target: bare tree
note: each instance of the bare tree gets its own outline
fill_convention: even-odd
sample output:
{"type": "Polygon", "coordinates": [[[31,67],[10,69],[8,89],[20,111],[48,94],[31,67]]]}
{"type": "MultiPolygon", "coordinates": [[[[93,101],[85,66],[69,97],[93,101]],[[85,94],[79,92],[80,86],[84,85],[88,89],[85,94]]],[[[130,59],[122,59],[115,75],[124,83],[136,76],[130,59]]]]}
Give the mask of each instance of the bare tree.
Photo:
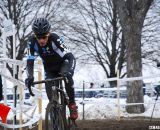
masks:
{"type": "MultiPolygon", "coordinates": [[[[119,8],[118,7],[118,12],[124,36],[124,41],[126,45],[127,53],[127,77],[137,77],[142,76],[142,68],[141,49],[141,37],[143,25],[146,15],[153,1],[154,0],[113,0],[113,1],[119,8]]],[[[143,103],[144,101],[143,97],[142,84],[143,84],[142,81],[133,81],[127,83],[127,103],[143,103]]],[[[132,113],[140,113],[144,112],[144,105],[136,105],[132,106],[127,106],[126,108],[127,112],[132,113]]]]}
{"type": "MultiPolygon", "coordinates": [[[[11,19],[14,24],[15,24],[16,28],[16,59],[21,60],[23,59],[27,52],[26,50],[27,46],[27,42],[28,38],[31,34],[31,25],[33,21],[37,17],[42,17],[42,16],[47,18],[52,22],[50,23],[56,24],[58,20],[59,21],[60,17],[58,16],[58,12],[60,15],[59,7],[61,7],[60,0],[55,1],[51,0],[7,0],[2,0],[0,3],[0,10],[1,16],[0,14],[0,19],[11,19]]],[[[9,58],[13,58],[13,47],[12,40],[13,42],[13,37],[9,37],[8,39],[7,37],[7,54],[9,58]]],[[[13,73],[12,66],[8,65],[7,66],[7,67],[11,73],[12,75],[13,73]]],[[[53,27],[54,29],[55,31],[58,25],[53,27]]],[[[3,27],[3,26],[1,23],[1,27],[3,27]]]]}
{"type": "Polygon", "coordinates": [[[159,46],[160,38],[159,36],[160,32],[160,23],[159,25],[160,19],[160,6],[160,2],[159,0],[155,0],[149,10],[147,14],[145,19],[143,28],[142,33],[142,52],[143,64],[148,65],[150,65],[155,66],[155,62],[158,62],[160,59],[159,60],[160,54],[160,44],[159,46]]]}
{"type": "MultiPolygon", "coordinates": [[[[106,77],[109,78],[116,77],[117,75],[117,70],[119,70],[122,78],[126,73],[122,72],[123,66],[124,68],[125,56],[125,46],[123,40],[123,36],[117,15],[116,6],[111,0],[104,1],[94,0],[82,1],[82,0],[76,2],[75,6],[71,5],[74,11],[72,12],[76,15],[73,19],[73,15],[69,23],[67,22],[65,23],[69,26],[70,32],[66,34],[66,35],[73,44],[74,42],[77,48],[78,46],[78,51],[80,51],[80,54],[77,59],[83,63],[88,63],[93,64],[98,63],[102,67],[106,74],[106,77]]],[[[115,86],[115,82],[110,82],[111,85],[115,86]]]]}
{"type": "MultiPolygon", "coordinates": [[[[1,17],[1,18],[6,19],[11,19],[14,24],[15,24],[16,28],[16,48],[17,52],[16,55],[16,59],[20,60],[24,57],[26,53],[25,51],[27,44],[26,39],[27,41],[27,39],[31,33],[31,29],[30,31],[29,28],[32,22],[36,16],[36,15],[39,11],[39,9],[42,5],[43,4],[38,4],[37,2],[29,0],[28,1],[22,0],[6,0],[8,1],[2,0],[0,5],[1,17]],[[33,8],[36,7],[36,9],[33,8]]],[[[13,38],[12,36],[8,38],[7,39],[7,55],[9,58],[13,58],[13,38]]],[[[7,64],[7,67],[11,73],[12,75],[13,73],[12,66],[11,66],[7,64]]],[[[1,26],[3,26],[2,24],[1,26]]]]}

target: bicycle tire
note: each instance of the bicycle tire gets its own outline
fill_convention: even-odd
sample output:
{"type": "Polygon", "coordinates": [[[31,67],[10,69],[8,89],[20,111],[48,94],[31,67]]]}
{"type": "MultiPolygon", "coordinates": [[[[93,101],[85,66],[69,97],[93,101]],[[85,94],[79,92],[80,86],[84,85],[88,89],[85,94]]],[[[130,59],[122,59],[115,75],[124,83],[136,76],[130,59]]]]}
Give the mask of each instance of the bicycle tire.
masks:
{"type": "Polygon", "coordinates": [[[68,125],[66,114],[66,105],[67,103],[66,102],[65,95],[61,94],[61,100],[62,110],[62,114],[64,122],[65,130],[69,130],[68,125]]]}
{"type": "Polygon", "coordinates": [[[46,110],[45,121],[45,130],[66,130],[65,127],[64,121],[61,110],[59,105],[56,105],[52,103],[49,103],[47,106],[46,110]]]}

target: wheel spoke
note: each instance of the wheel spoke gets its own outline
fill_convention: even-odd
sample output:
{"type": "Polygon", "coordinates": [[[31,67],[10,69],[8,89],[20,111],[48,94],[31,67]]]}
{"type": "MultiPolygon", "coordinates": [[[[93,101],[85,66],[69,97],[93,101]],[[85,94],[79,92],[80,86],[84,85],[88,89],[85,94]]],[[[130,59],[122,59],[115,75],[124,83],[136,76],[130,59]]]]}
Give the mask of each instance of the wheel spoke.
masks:
{"type": "Polygon", "coordinates": [[[51,104],[51,106],[48,105],[46,111],[46,117],[45,121],[46,125],[45,123],[46,127],[46,129],[53,130],[67,130],[65,128],[64,119],[62,118],[65,118],[61,115],[63,114],[60,108],[54,107],[55,106],[51,104]]]}

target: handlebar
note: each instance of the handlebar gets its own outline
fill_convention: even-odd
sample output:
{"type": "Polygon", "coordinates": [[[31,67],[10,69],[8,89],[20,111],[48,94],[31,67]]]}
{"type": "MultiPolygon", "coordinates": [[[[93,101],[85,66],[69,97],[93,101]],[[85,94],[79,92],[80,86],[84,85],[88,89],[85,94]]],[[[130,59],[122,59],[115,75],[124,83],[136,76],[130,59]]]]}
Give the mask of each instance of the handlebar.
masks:
{"type": "MultiPolygon", "coordinates": [[[[32,86],[38,84],[46,83],[49,82],[53,82],[59,80],[64,80],[64,77],[56,77],[58,78],[49,79],[38,81],[34,81],[32,84],[32,86]]],[[[31,87],[27,88],[29,89],[29,92],[31,96],[34,96],[35,95],[32,91],[31,87]]]]}
{"type": "Polygon", "coordinates": [[[44,83],[51,82],[53,82],[57,80],[63,80],[65,78],[63,77],[59,77],[57,78],[49,79],[38,81],[34,81],[32,85],[44,83]]]}

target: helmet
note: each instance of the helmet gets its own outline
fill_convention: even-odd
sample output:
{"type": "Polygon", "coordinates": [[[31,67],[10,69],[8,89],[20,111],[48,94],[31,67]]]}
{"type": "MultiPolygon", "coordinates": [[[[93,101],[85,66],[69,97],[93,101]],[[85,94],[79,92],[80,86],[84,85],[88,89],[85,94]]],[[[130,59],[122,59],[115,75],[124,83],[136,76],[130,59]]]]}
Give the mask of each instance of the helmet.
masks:
{"type": "Polygon", "coordinates": [[[37,18],[34,22],[32,26],[32,29],[35,34],[39,36],[41,36],[47,34],[50,30],[51,26],[47,19],[43,18],[37,18]]]}

